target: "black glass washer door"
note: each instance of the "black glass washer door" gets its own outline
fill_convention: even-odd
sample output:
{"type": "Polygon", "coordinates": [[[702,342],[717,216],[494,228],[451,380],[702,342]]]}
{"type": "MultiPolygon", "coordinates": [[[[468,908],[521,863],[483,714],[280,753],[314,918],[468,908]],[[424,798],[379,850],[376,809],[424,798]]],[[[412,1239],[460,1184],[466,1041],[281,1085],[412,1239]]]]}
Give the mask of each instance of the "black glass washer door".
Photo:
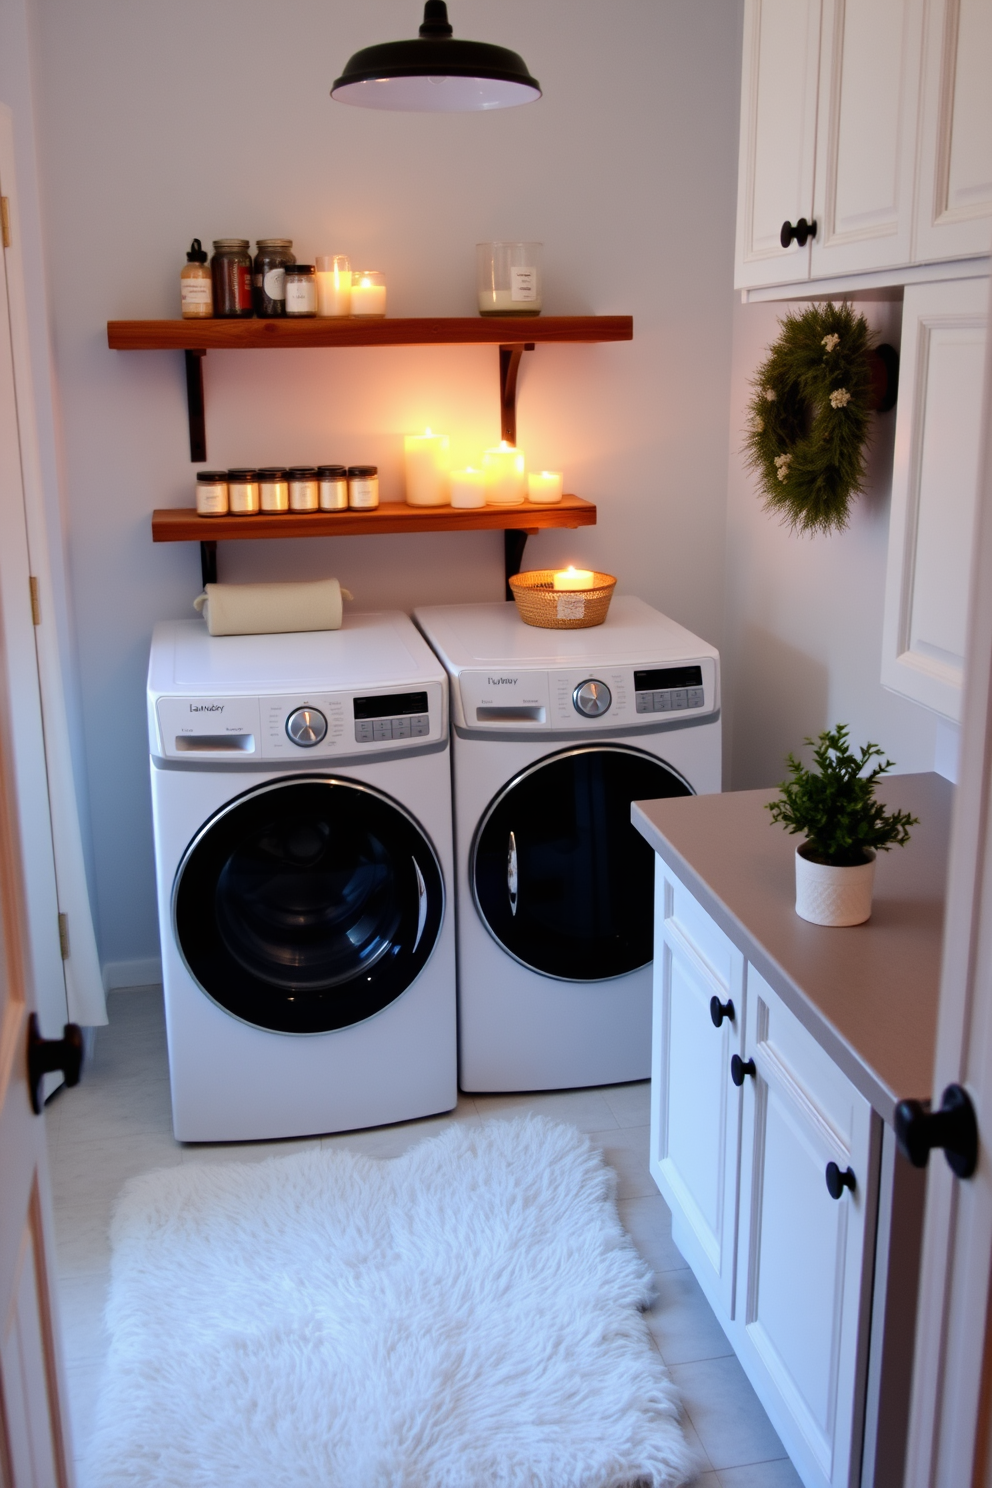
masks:
{"type": "Polygon", "coordinates": [[[510,782],[489,805],[474,839],[470,872],[477,907],[492,935],[515,958],[531,969],[562,980],[591,981],[617,977],[649,963],[653,953],[653,853],[629,820],[631,801],[693,794],[682,778],[654,757],[625,746],[590,745],[547,757],[510,782]]]}
{"type": "Polygon", "coordinates": [[[433,847],[419,825],[397,802],[375,789],[339,778],[293,778],[252,790],[228,805],[205,825],[188,849],[177,874],[172,900],[177,943],[194,978],[211,998],[235,1017],[264,1029],[299,1034],[327,1032],[362,1021],[401,996],[426,964],[440,931],[444,905],[443,878],[433,847]]]}

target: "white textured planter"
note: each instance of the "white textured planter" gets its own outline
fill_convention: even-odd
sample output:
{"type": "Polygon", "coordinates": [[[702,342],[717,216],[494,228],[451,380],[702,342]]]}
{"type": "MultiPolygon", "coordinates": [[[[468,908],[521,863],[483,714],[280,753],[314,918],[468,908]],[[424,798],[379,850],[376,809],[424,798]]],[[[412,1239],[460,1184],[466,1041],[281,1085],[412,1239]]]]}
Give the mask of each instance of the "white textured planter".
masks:
{"type": "Polygon", "coordinates": [[[813,924],[838,927],[855,925],[867,921],[871,915],[873,883],[875,868],[875,852],[870,850],[871,860],[861,865],[849,866],[835,866],[811,861],[803,855],[803,843],[796,851],[796,913],[813,924]]]}

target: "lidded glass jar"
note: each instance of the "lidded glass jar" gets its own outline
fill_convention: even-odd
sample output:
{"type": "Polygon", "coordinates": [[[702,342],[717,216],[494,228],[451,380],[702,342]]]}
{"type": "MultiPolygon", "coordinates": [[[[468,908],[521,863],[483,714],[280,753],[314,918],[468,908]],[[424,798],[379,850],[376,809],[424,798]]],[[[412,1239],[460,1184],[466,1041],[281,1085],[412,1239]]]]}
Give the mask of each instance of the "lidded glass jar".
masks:
{"type": "Polygon", "coordinates": [[[286,316],[311,317],[316,315],[316,276],[314,264],[294,264],[286,267],[286,316]]]}
{"type": "Polygon", "coordinates": [[[349,507],[353,509],[370,509],[377,508],[379,504],[379,487],[377,467],[369,465],[347,467],[348,480],[349,507]]]}
{"type": "Polygon", "coordinates": [[[214,318],[250,318],[253,314],[252,285],[252,264],[248,239],[228,239],[214,240],[211,264],[214,318]]]}
{"type": "Polygon", "coordinates": [[[256,514],[260,508],[260,498],[258,480],[258,472],[254,469],[239,468],[228,470],[228,500],[231,513],[243,515],[256,514]]]}
{"type": "Polygon", "coordinates": [[[342,465],[326,465],[318,468],[317,472],[319,484],[319,503],[321,511],[339,511],[348,509],[348,488],[347,469],[342,465]]]}
{"type": "Polygon", "coordinates": [[[198,515],[206,517],[226,515],[229,509],[228,486],[228,471],[216,471],[204,470],[196,473],[196,507],[198,515]]]}
{"type": "Polygon", "coordinates": [[[263,513],[286,512],[289,508],[289,488],[286,467],[267,467],[258,470],[260,508],[263,513]]]}
{"type": "Polygon", "coordinates": [[[292,251],[292,240],[280,239],[257,240],[253,271],[253,294],[255,313],[259,318],[277,318],[285,315],[285,267],[295,262],[295,257],[292,251]]]}
{"type": "Polygon", "coordinates": [[[311,512],[319,510],[319,490],[318,473],[316,467],[293,467],[288,470],[289,494],[289,509],[297,512],[311,512]]]}

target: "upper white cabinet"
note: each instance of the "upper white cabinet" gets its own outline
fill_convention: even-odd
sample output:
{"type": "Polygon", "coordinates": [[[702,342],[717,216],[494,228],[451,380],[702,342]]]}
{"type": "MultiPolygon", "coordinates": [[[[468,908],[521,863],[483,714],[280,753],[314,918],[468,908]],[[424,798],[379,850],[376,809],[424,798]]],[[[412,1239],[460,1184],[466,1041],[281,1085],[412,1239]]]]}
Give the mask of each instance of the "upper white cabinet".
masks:
{"type": "Polygon", "coordinates": [[[987,0],[934,0],[927,6],[915,243],[916,258],[926,261],[989,253],[992,230],[992,7],[987,0]]]}

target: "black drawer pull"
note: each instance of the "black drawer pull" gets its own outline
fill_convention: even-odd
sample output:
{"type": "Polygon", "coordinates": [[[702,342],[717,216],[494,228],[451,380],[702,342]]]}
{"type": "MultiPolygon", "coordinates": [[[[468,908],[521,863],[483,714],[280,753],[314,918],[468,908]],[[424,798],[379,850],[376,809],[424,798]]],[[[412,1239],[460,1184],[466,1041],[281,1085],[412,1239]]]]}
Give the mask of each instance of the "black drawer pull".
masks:
{"type": "Polygon", "coordinates": [[[739,1055],[735,1054],[731,1057],[730,1070],[732,1082],[739,1088],[743,1087],[745,1076],[756,1076],[756,1066],[753,1058],[743,1062],[739,1055]]]}
{"type": "Polygon", "coordinates": [[[797,242],[800,247],[804,247],[809,239],[816,237],[817,225],[815,220],[809,222],[802,216],[795,225],[786,220],[782,225],[780,236],[780,240],[782,248],[788,248],[793,240],[797,242]]]}
{"type": "Polygon", "coordinates": [[[835,1162],[831,1161],[826,1166],[825,1173],[826,1187],[831,1198],[837,1201],[841,1198],[845,1188],[855,1191],[856,1181],[853,1170],[849,1167],[843,1172],[835,1162]]]}
{"type": "Polygon", "coordinates": [[[901,1150],[910,1163],[919,1168],[926,1167],[930,1150],[941,1147],[953,1172],[960,1178],[971,1178],[977,1165],[978,1133],[974,1108],[966,1091],[960,1085],[951,1084],[944,1091],[940,1110],[932,1112],[929,1101],[903,1100],[896,1105],[894,1124],[896,1139],[901,1150]]]}
{"type": "Polygon", "coordinates": [[[735,1018],[735,1011],[733,1001],[729,998],[726,1003],[721,1003],[717,995],[711,998],[709,1007],[711,1020],[715,1028],[720,1028],[725,1017],[733,1022],[735,1018]]]}

